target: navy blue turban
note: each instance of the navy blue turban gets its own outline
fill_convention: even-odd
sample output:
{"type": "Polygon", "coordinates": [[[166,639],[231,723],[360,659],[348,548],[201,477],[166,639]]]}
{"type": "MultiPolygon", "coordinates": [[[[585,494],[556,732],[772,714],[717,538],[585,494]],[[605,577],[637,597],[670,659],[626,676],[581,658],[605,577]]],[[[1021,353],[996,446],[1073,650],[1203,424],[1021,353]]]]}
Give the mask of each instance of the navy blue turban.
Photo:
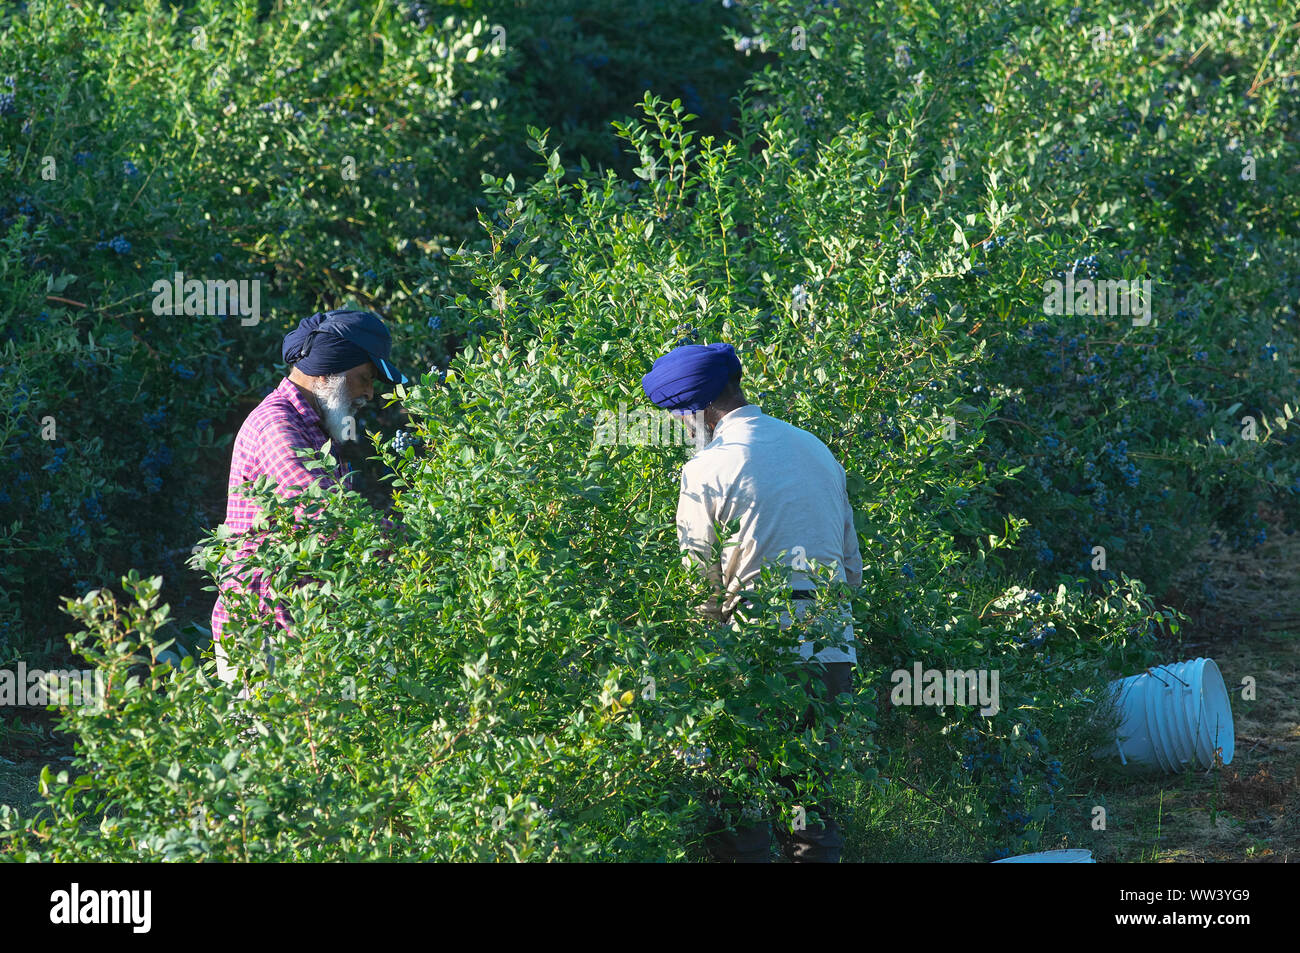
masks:
{"type": "Polygon", "coordinates": [[[408,383],[407,378],[390,363],[391,339],[388,330],[377,315],[363,311],[335,310],[316,314],[302,320],[297,328],[286,335],[281,349],[284,361],[306,374],[317,376],[341,373],[368,362],[373,362],[382,378],[390,383],[408,383]]]}
{"type": "Polygon", "coordinates": [[[657,359],[642,380],[643,389],[649,399],[656,405],[678,413],[688,413],[702,410],[715,400],[723,391],[732,377],[741,373],[741,365],[732,345],[724,343],[705,345],[681,345],[657,359]]]}

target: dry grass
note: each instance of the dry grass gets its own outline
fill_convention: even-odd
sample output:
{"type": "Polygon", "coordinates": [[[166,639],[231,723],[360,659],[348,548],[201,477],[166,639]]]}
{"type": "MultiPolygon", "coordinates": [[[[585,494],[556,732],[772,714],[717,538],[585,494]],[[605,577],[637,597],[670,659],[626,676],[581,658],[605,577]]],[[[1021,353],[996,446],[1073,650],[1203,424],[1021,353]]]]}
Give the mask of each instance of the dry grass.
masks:
{"type": "Polygon", "coordinates": [[[27,817],[32,815],[40,798],[38,787],[38,780],[41,770],[41,764],[29,761],[15,762],[0,756],[0,803],[11,806],[27,817]]]}

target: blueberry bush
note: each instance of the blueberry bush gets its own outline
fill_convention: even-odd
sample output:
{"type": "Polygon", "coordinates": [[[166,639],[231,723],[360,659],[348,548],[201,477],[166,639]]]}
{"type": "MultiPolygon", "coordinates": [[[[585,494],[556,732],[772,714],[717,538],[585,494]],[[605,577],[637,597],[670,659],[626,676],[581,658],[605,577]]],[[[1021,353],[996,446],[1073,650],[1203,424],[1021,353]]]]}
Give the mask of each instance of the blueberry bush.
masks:
{"type": "MultiPolygon", "coordinates": [[[[49,3],[7,6],[0,14],[0,90],[0,241],[4,241],[2,445],[6,479],[0,503],[6,558],[0,572],[0,640],[13,652],[36,649],[58,633],[58,596],[108,583],[129,566],[148,566],[175,581],[200,530],[221,519],[228,445],[246,412],[278,381],[280,336],[315,310],[348,305],[378,310],[393,325],[399,352],[417,365],[444,361],[462,339],[430,303],[447,289],[447,256],[463,244],[481,242],[482,170],[523,176],[524,124],[555,112],[581,72],[590,89],[566,129],[599,166],[616,140],[608,124],[617,91],[597,96],[593,49],[629,47],[636,24],[585,18],[506,5],[347,5],[331,10],[295,0],[266,13],[257,2],[125,3],[100,11],[49,3]],[[157,314],[153,284],[182,280],[257,282],[258,299],[195,314],[157,314]],[[554,42],[556,56],[533,47],[554,42]]],[[[671,57],[641,49],[639,82],[676,85],[690,73],[722,126],[730,90],[749,67],[741,54],[671,43],[668,35],[719,26],[726,11],[699,8],[677,24],[667,4],[645,4],[671,57]]]]}
{"type": "MultiPolygon", "coordinates": [[[[1265,510],[1295,531],[1300,474],[1294,443],[1297,260],[1295,52],[1280,3],[1076,6],[1042,0],[984,8],[942,0],[903,4],[749,3],[732,47],[764,64],[747,85],[729,135],[706,134],[684,96],[643,95],[637,115],[614,123],[631,170],[576,166],[550,130],[528,129],[534,175],[483,174],[482,240],[450,256],[431,250],[410,262],[409,301],[430,321],[406,332],[415,354],[449,334],[455,351],[393,396],[407,420],[396,439],[370,433],[392,486],[392,537],[353,491],[332,490],[317,524],[297,527],[264,486],[272,533],[256,557],[290,611],[295,634],[267,665],[253,606],[235,606],[232,640],[253,689],[245,700],[190,660],[179,669],[155,662],[166,641],[158,580],[127,576],[125,605],[102,589],[65,604],[81,628],[71,639],[112,684],[105,712],[67,709],[63,722],[82,739],[74,769],[46,780],[49,808],[40,819],[0,813],[8,849],[18,858],[429,859],[695,859],[709,804],[733,801],[784,820],[813,788],[790,795],[775,778],[814,765],[832,769],[838,790],[907,785],[971,807],[967,856],[990,858],[1069,840],[1089,819],[1067,799],[1113,731],[1107,683],[1166,657],[1186,618],[1158,598],[1192,546],[1214,535],[1240,548],[1258,542],[1265,510]],[[672,524],[684,447],[640,438],[599,441],[600,420],[648,409],[637,384],[653,358],[679,341],[723,341],[738,347],[749,400],[817,434],[845,465],[864,558],[864,585],[848,597],[861,643],[855,692],[826,709],[843,741],[833,752],[823,732],[788,730],[804,703],[783,648],[818,624],[778,630],[779,578],[764,580],[757,620],[743,630],[709,624],[692,611],[704,594],[681,565],[672,524]],[[914,666],[998,673],[998,711],[895,702],[890,679],[914,666]],[[1150,315],[1048,306],[1050,281],[1151,281],[1150,315]],[[85,816],[103,817],[103,834],[83,831],[85,816]]],[[[230,541],[216,532],[195,561],[213,575],[230,541]]]]}

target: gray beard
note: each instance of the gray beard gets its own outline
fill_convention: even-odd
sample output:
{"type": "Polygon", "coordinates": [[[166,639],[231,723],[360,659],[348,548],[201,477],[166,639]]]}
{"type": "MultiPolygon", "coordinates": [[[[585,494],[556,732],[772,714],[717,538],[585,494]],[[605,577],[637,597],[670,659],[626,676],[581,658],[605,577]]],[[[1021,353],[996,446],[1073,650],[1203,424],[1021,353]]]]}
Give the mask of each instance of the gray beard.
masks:
{"type": "Polygon", "coordinates": [[[313,388],[313,392],[321,404],[324,428],[335,443],[343,443],[355,438],[356,429],[355,416],[366,403],[364,397],[349,402],[346,376],[342,374],[328,375],[313,388]],[[350,438],[345,435],[345,428],[351,422],[350,430],[354,436],[350,438]]]}

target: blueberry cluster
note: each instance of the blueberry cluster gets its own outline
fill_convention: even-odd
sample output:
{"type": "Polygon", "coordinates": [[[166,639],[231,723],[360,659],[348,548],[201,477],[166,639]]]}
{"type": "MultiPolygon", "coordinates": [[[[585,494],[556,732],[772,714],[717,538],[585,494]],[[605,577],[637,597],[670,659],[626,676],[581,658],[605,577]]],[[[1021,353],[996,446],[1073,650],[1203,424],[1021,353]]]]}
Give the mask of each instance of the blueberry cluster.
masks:
{"type": "Polygon", "coordinates": [[[131,243],[122,236],[119,235],[108,241],[98,241],[95,245],[96,250],[110,249],[120,255],[128,254],[132,248],[131,243]]]}
{"type": "Polygon", "coordinates": [[[165,406],[161,405],[154,411],[143,415],[142,419],[145,425],[151,430],[157,430],[166,418],[167,415],[165,406]]]}
{"type": "Polygon", "coordinates": [[[80,543],[86,540],[87,536],[87,526],[80,516],[73,516],[68,523],[68,536],[71,541],[80,543]]]}
{"type": "Polygon", "coordinates": [[[397,454],[404,454],[407,449],[419,448],[422,444],[422,440],[417,436],[404,429],[396,432],[393,438],[391,445],[397,454]]]}
{"type": "MultiPolygon", "coordinates": [[[[881,438],[894,443],[898,442],[902,437],[902,433],[893,420],[882,413],[878,415],[878,428],[881,438]]],[[[876,434],[877,430],[867,430],[863,436],[870,438],[876,434]]]]}
{"type": "Polygon", "coordinates": [[[1031,527],[1025,533],[1024,538],[1026,543],[1034,548],[1038,562],[1043,565],[1050,565],[1055,559],[1055,553],[1048,545],[1038,529],[1031,527]]]}
{"type": "Polygon", "coordinates": [[[802,106],[800,110],[800,115],[806,125],[814,129],[822,122],[825,117],[825,110],[819,105],[822,99],[821,94],[817,94],[816,103],[802,106]]]}
{"type": "Polygon", "coordinates": [[[145,474],[145,485],[148,492],[153,493],[159,492],[162,487],[160,472],[162,468],[171,464],[172,456],[170,449],[165,444],[150,450],[141,462],[140,468],[145,474]]]}
{"type": "Polygon", "coordinates": [[[1098,277],[1099,263],[1096,255],[1091,254],[1081,258],[1073,260],[1068,269],[1068,273],[1077,275],[1081,268],[1088,279],[1094,280],[1098,277]]]}
{"type": "Polygon", "coordinates": [[[75,163],[80,167],[84,167],[87,163],[94,155],[92,151],[78,151],[73,157],[75,163]]]}
{"type": "Polygon", "coordinates": [[[693,324],[678,324],[673,330],[673,334],[677,339],[675,346],[679,346],[699,343],[699,332],[693,324]]]}
{"type": "Polygon", "coordinates": [[[428,318],[426,323],[429,330],[436,332],[441,329],[442,323],[442,318],[438,315],[433,315],[428,318]]]}
{"type": "Polygon", "coordinates": [[[1127,452],[1127,440],[1122,440],[1114,446],[1109,440],[1103,445],[1102,450],[1109,463],[1118,469],[1129,487],[1138,487],[1141,471],[1132,463],[1128,461],[1127,452]]]}
{"type": "Polygon", "coordinates": [[[170,370],[182,379],[187,380],[193,379],[197,373],[186,367],[178,361],[173,361],[170,365],[170,370]]]}
{"type": "Polygon", "coordinates": [[[1032,648],[1038,648],[1045,644],[1048,638],[1056,633],[1055,627],[1049,624],[1035,623],[1029,633],[1031,639],[1022,639],[1016,635],[1012,637],[1018,646],[1032,648]]]}
{"type": "Polygon", "coordinates": [[[125,160],[123,163],[123,173],[128,177],[136,177],[139,173],[138,169],[131,160],[125,160]]]}
{"type": "Polygon", "coordinates": [[[1068,144],[1061,142],[1057,142],[1051,149],[1048,156],[1049,162],[1055,165],[1059,165],[1069,161],[1075,155],[1075,149],[1068,144]]]}
{"type": "Polygon", "coordinates": [[[1021,830],[1028,826],[1032,819],[1030,815],[1019,809],[1004,809],[1002,816],[1006,821],[1021,830]]]}
{"type": "Polygon", "coordinates": [[[968,730],[964,737],[968,743],[974,743],[973,753],[963,756],[961,764],[965,770],[975,773],[978,781],[978,773],[984,764],[1000,765],[1004,761],[1001,752],[989,752],[984,743],[973,730],[968,730]]]}
{"type": "Polygon", "coordinates": [[[6,116],[17,111],[15,93],[6,93],[0,93],[0,116],[6,116]]]}
{"type": "Polygon", "coordinates": [[[1062,764],[1059,760],[1052,760],[1048,763],[1047,772],[1047,779],[1046,783],[1049,791],[1054,791],[1061,786],[1060,779],[1062,764]]]}
{"type": "Polygon", "coordinates": [[[44,471],[57,472],[62,466],[68,451],[67,447],[58,447],[53,450],[53,459],[43,467],[44,471]]]}

